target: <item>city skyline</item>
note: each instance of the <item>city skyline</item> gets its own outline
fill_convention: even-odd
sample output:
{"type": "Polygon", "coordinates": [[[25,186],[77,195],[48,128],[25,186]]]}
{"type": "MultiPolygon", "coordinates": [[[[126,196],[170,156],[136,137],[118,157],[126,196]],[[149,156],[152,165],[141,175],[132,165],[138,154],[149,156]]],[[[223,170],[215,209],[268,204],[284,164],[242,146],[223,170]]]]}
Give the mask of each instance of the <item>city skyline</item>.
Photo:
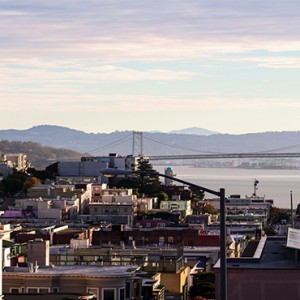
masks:
{"type": "Polygon", "coordinates": [[[299,3],[290,0],[275,2],[247,1],[242,3],[235,1],[124,1],[53,1],[49,3],[30,0],[25,3],[14,0],[3,2],[0,7],[1,44],[0,51],[0,88],[1,110],[0,129],[24,129],[43,124],[53,124],[89,132],[112,132],[116,130],[167,131],[185,128],[197,127],[225,133],[239,134],[254,132],[299,130],[300,92],[298,73],[300,66],[300,35],[297,31],[299,3]]]}

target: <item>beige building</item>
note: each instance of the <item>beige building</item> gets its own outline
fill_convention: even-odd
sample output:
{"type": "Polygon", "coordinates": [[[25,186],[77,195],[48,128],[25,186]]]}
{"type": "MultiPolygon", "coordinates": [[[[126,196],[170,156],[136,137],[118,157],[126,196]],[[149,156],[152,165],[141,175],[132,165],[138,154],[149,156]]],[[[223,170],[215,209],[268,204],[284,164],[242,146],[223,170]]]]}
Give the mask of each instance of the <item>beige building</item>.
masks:
{"type": "Polygon", "coordinates": [[[91,184],[91,202],[94,203],[121,203],[130,201],[134,201],[137,197],[132,193],[132,189],[125,189],[109,188],[108,189],[106,184],[91,184]]]}
{"type": "Polygon", "coordinates": [[[90,220],[93,220],[95,222],[101,222],[105,221],[116,225],[123,224],[127,225],[132,228],[135,214],[136,214],[136,205],[132,202],[124,203],[92,203],[89,205],[90,215],[90,220]]]}
{"type": "Polygon", "coordinates": [[[36,199],[27,198],[23,199],[15,199],[15,206],[10,208],[13,210],[21,211],[24,217],[32,218],[45,219],[49,219],[61,221],[62,220],[74,219],[79,212],[80,200],[77,198],[72,198],[44,199],[40,197],[36,199]]]}
{"type": "Polygon", "coordinates": [[[21,153],[5,153],[4,156],[6,161],[12,164],[13,167],[18,171],[23,171],[27,169],[30,165],[28,161],[27,162],[27,157],[25,154],[21,153]]]}
{"type": "Polygon", "coordinates": [[[136,278],[136,272],[138,268],[135,266],[111,266],[107,267],[74,265],[72,266],[54,266],[33,268],[11,267],[5,268],[3,275],[3,293],[47,294],[48,293],[76,293],[83,294],[90,293],[95,295],[97,300],[123,300],[125,299],[142,300],[142,290],[141,279],[136,278]]]}
{"type": "Polygon", "coordinates": [[[192,200],[169,200],[167,201],[161,201],[160,205],[160,209],[165,210],[175,211],[179,211],[182,212],[183,216],[191,215],[192,214],[191,201],[192,200]]]}

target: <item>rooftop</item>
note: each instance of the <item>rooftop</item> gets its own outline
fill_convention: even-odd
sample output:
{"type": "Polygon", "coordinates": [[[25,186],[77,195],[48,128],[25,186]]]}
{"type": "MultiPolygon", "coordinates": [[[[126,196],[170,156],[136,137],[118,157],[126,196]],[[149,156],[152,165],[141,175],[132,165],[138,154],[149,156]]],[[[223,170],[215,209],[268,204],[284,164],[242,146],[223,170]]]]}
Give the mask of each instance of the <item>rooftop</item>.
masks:
{"type": "Polygon", "coordinates": [[[104,277],[129,276],[138,270],[139,267],[134,265],[130,266],[92,266],[82,265],[60,266],[52,266],[45,267],[38,267],[37,272],[30,272],[30,268],[26,267],[4,267],[4,274],[10,275],[14,273],[18,274],[21,273],[27,273],[31,275],[37,274],[38,275],[63,275],[76,276],[80,275],[97,276],[104,277]]]}
{"type": "MultiPolygon", "coordinates": [[[[257,245],[256,250],[252,247],[256,244],[252,242],[249,246],[249,251],[246,252],[247,256],[239,258],[227,258],[227,268],[231,268],[264,269],[300,269],[300,261],[296,260],[296,250],[286,246],[287,241],[286,237],[277,237],[263,237],[257,245]]],[[[219,262],[214,266],[219,269],[219,262]]]]}

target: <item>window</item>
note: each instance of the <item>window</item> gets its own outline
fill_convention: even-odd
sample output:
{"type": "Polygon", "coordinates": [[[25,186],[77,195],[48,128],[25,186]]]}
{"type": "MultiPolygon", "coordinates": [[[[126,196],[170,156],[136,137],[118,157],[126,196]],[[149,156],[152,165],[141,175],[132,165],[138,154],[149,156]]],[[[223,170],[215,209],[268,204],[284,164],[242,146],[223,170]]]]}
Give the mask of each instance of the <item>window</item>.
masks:
{"type": "Polygon", "coordinates": [[[162,236],[160,237],[159,238],[159,247],[163,247],[164,245],[164,237],[162,236]]]}
{"type": "Polygon", "coordinates": [[[27,293],[37,294],[38,293],[48,293],[50,292],[50,288],[46,287],[36,288],[38,287],[28,287],[27,289],[27,293]]]}
{"type": "Polygon", "coordinates": [[[140,295],[140,284],[137,282],[135,282],[134,285],[134,293],[135,297],[139,297],[140,295]]]}
{"type": "Polygon", "coordinates": [[[88,286],[87,290],[87,294],[88,293],[95,295],[97,300],[99,299],[98,296],[98,292],[99,294],[98,289],[98,288],[91,287],[90,289],[88,286]]]}
{"type": "Polygon", "coordinates": [[[115,300],[115,289],[103,289],[103,300],[115,300]]]}
{"type": "Polygon", "coordinates": [[[131,296],[131,286],[130,282],[126,282],[126,298],[130,298],[131,296]]]}
{"type": "Polygon", "coordinates": [[[52,290],[53,293],[58,293],[59,292],[59,288],[57,287],[53,287],[52,290]]]}
{"type": "Polygon", "coordinates": [[[173,243],[173,238],[174,237],[170,236],[168,238],[168,243],[173,243]]]}
{"type": "Polygon", "coordinates": [[[10,290],[10,293],[20,293],[20,292],[19,288],[10,288],[9,292],[10,290]]]}
{"type": "Polygon", "coordinates": [[[125,300],[125,290],[126,289],[123,288],[119,289],[119,300],[125,300]]]}

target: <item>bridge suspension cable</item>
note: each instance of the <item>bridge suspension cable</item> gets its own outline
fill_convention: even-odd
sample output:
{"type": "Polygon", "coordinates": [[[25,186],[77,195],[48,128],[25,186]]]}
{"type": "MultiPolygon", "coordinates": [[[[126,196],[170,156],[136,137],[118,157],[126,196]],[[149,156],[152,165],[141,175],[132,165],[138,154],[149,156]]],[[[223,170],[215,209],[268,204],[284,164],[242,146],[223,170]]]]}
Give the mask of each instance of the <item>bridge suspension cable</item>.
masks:
{"type": "MultiPolygon", "coordinates": [[[[179,149],[192,152],[204,154],[218,154],[222,155],[222,154],[226,155],[227,154],[226,152],[206,151],[201,150],[197,149],[188,148],[184,147],[174,144],[168,143],[164,141],[148,136],[144,134],[143,137],[149,140],[172,148],[179,149]]],[[[272,153],[272,152],[288,150],[293,149],[300,148],[300,144],[296,144],[294,145],[268,150],[259,151],[251,152],[248,153],[255,153],[257,154],[262,153],[272,153]]]]}
{"type": "Polygon", "coordinates": [[[168,143],[164,141],[162,141],[158,139],[150,137],[144,134],[143,137],[146,139],[157,143],[163,145],[173,148],[179,149],[192,152],[201,153],[210,153],[214,154],[214,153],[218,154],[218,152],[206,151],[205,152],[200,150],[189,148],[184,147],[174,144],[168,143]]]}
{"type": "Polygon", "coordinates": [[[266,152],[268,153],[277,151],[281,151],[286,150],[298,148],[300,147],[300,144],[295,144],[297,145],[293,145],[285,147],[268,150],[258,152],[261,153],[266,153],[266,152]]]}
{"type": "Polygon", "coordinates": [[[124,143],[130,140],[131,140],[132,133],[131,135],[131,133],[115,141],[104,146],[100,148],[95,149],[90,151],[87,152],[91,154],[92,154],[96,152],[99,152],[110,148],[124,143]]]}

